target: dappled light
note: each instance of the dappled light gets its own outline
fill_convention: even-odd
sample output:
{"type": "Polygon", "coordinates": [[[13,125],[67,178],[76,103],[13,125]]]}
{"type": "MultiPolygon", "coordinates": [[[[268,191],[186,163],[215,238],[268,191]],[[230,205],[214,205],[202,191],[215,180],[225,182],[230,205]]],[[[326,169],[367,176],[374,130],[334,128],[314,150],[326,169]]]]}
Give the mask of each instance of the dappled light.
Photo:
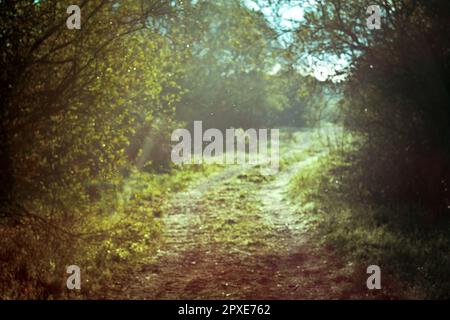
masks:
{"type": "Polygon", "coordinates": [[[94,0],[90,1],[20,0],[0,2],[0,299],[226,299],[448,299],[450,295],[450,39],[450,4],[443,0],[396,1],[392,0],[173,0],[94,0]]]}

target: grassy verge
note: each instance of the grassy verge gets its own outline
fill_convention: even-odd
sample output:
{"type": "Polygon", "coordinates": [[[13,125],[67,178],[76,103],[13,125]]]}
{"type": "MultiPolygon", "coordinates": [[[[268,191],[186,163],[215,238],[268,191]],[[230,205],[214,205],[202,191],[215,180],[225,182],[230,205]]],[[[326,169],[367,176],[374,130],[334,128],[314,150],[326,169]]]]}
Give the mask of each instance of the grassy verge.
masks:
{"type": "Polygon", "coordinates": [[[220,168],[216,166],[193,166],[163,174],[135,172],[127,180],[120,183],[120,188],[110,187],[114,183],[109,183],[107,188],[96,195],[95,200],[88,200],[88,196],[81,191],[77,192],[80,197],[85,197],[84,206],[64,206],[64,211],[56,212],[51,208],[42,205],[38,214],[33,212],[16,218],[13,222],[4,219],[0,220],[0,267],[3,271],[0,275],[0,299],[28,299],[101,298],[105,290],[113,288],[117,279],[130,273],[148,259],[152,258],[161,243],[162,227],[159,219],[164,213],[164,204],[170,200],[171,195],[183,189],[193,180],[209,174],[220,168]],[[78,265],[81,270],[81,290],[67,290],[66,285],[67,276],[66,267],[70,265],[78,265]]]}
{"type": "Polygon", "coordinates": [[[324,243],[331,245],[349,258],[366,265],[375,264],[379,265],[383,271],[394,275],[406,284],[413,297],[434,298],[450,298],[450,278],[447,273],[450,268],[450,225],[431,226],[418,218],[418,213],[411,209],[387,207],[370,201],[362,185],[358,184],[357,172],[346,157],[331,153],[305,167],[293,178],[290,191],[292,198],[299,204],[298,213],[313,221],[324,243]]]}

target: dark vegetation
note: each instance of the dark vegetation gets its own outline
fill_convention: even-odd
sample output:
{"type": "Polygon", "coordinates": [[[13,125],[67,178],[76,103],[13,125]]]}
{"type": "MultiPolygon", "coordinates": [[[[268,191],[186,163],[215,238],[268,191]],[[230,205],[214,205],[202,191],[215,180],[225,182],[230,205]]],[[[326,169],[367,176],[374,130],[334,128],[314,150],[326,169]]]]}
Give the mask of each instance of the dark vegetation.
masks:
{"type": "Polygon", "coordinates": [[[0,298],[54,298],[69,297],[65,285],[65,267],[71,264],[81,264],[90,272],[83,280],[84,294],[90,296],[153,255],[159,244],[162,231],[158,218],[164,214],[164,204],[190,181],[216,168],[210,167],[173,168],[170,162],[170,134],[176,128],[191,125],[194,120],[203,120],[204,127],[227,128],[257,128],[314,126],[329,120],[343,126],[346,134],[333,137],[331,156],[295,178],[292,193],[305,196],[313,204],[303,209],[303,213],[316,214],[329,243],[366,261],[373,257],[399,274],[427,297],[449,298],[450,164],[450,4],[444,0],[374,0],[368,1],[326,0],[304,7],[304,19],[283,27],[278,26],[280,9],[286,5],[300,5],[303,1],[252,1],[261,8],[271,8],[275,15],[270,17],[238,0],[208,1],[110,0],[81,1],[82,30],[67,30],[66,25],[68,1],[0,1],[0,298]],[[345,80],[319,82],[307,72],[302,72],[307,55],[333,65],[338,57],[345,62],[335,70],[345,80]],[[383,10],[382,29],[367,30],[367,6],[379,4],[383,10]]]}
{"type": "Polygon", "coordinates": [[[333,157],[323,161],[322,167],[298,175],[298,185],[293,189],[302,194],[302,188],[312,187],[305,192],[317,206],[312,209],[324,219],[323,230],[330,242],[369,263],[376,261],[387,268],[393,270],[415,289],[419,286],[425,289],[427,297],[449,298],[448,274],[450,250],[449,236],[450,226],[450,76],[450,46],[448,34],[450,19],[450,4],[444,1],[371,1],[370,5],[378,2],[385,10],[382,29],[368,32],[355,26],[359,23],[360,14],[368,4],[364,0],[359,2],[332,0],[323,2],[322,10],[310,15],[308,26],[299,35],[309,46],[315,38],[339,39],[340,46],[333,42],[322,43],[313,49],[341,53],[347,50],[355,55],[348,80],[343,86],[344,99],[341,105],[344,126],[352,133],[352,144],[343,150],[340,145],[334,144],[333,157]]]}

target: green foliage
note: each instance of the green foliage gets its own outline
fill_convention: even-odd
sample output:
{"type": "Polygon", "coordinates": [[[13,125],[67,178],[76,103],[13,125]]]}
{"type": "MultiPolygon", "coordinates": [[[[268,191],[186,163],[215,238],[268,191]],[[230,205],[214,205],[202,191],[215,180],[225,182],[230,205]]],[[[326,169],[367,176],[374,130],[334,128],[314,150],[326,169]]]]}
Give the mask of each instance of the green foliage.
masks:
{"type": "Polygon", "coordinates": [[[447,1],[344,1],[328,0],[316,4],[307,10],[304,21],[296,34],[297,53],[301,55],[305,50],[326,61],[334,57],[346,56],[348,61],[348,81],[343,85],[345,97],[341,106],[346,127],[364,136],[354,165],[362,168],[360,180],[376,200],[386,205],[400,203],[412,206],[423,206],[425,214],[436,220],[448,217],[450,173],[450,139],[449,62],[449,44],[445,30],[449,29],[450,8],[447,1]],[[378,30],[368,30],[364,14],[369,5],[379,5],[383,11],[382,28],[378,30]]]}
{"type": "Polygon", "coordinates": [[[330,158],[298,176],[295,185],[295,192],[306,198],[305,210],[318,215],[330,242],[361,259],[377,259],[387,267],[402,275],[406,281],[425,289],[427,295],[433,297],[449,297],[446,270],[449,266],[448,249],[450,244],[448,236],[450,195],[449,190],[450,179],[449,66],[449,47],[448,35],[450,8],[448,1],[352,1],[328,0],[314,3],[305,10],[305,20],[299,23],[292,52],[298,58],[308,53],[319,59],[329,62],[338,57],[348,60],[347,81],[342,85],[344,96],[340,104],[343,123],[358,139],[353,140],[356,150],[340,150],[338,158],[330,158]],[[369,5],[379,5],[383,13],[381,30],[371,30],[367,28],[365,11],[369,5]],[[319,172],[326,168],[326,175],[319,172]]]}
{"type": "Polygon", "coordinates": [[[63,217],[55,214],[44,219],[39,216],[27,215],[13,224],[0,224],[0,266],[2,270],[0,274],[0,296],[4,299],[23,299],[100,298],[110,290],[114,290],[114,284],[122,277],[126,277],[132,271],[146,262],[152,261],[157,249],[160,245],[163,228],[160,219],[165,213],[167,203],[173,194],[184,189],[189,182],[214,171],[215,167],[199,167],[157,175],[135,171],[115,189],[114,193],[106,189],[96,201],[91,200],[82,217],[74,217],[67,214],[63,217]],[[66,289],[66,267],[73,264],[79,265],[82,272],[82,292],[71,292],[66,289]]]}
{"type": "Polygon", "coordinates": [[[448,53],[449,44],[445,37],[439,30],[448,28],[449,5],[440,4],[442,10],[438,13],[427,9],[428,3],[420,1],[415,4],[405,5],[398,14],[404,18],[394,21],[394,29],[387,39],[376,40],[356,62],[357,67],[351,80],[347,86],[347,96],[351,97],[345,109],[348,127],[363,134],[366,138],[360,154],[360,166],[371,167],[361,178],[374,197],[385,203],[402,203],[424,207],[428,216],[438,220],[448,215],[450,172],[450,137],[449,122],[450,116],[448,64],[450,57],[448,53]]]}
{"type": "MultiPolygon", "coordinates": [[[[450,6],[446,1],[325,0],[304,5],[305,16],[287,44],[279,40],[286,30],[277,29],[262,11],[252,10],[239,0],[202,1],[110,0],[81,1],[82,21],[81,30],[66,29],[68,1],[0,1],[0,298],[52,298],[69,297],[65,285],[65,266],[75,264],[83,268],[83,294],[94,296],[113,285],[112,280],[151,258],[160,243],[162,228],[159,218],[165,213],[167,201],[190,181],[220,167],[191,166],[178,171],[170,166],[170,137],[173,129],[202,119],[207,127],[262,127],[310,125],[342,121],[352,134],[333,135],[333,155],[305,168],[293,181],[293,196],[301,198],[300,212],[312,223],[317,223],[327,240],[359,259],[376,259],[402,275],[431,297],[448,297],[448,282],[442,280],[449,265],[448,211],[450,203],[449,40],[445,31],[449,29],[450,6]],[[319,81],[302,73],[302,63],[312,57],[328,62],[347,61],[347,78],[344,84],[319,81]],[[368,31],[364,13],[369,5],[381,4],[386,11],[382,30],[368,31]]],[[[252,219],[244,220],[243,230],[233,230],[233,221],[222,215],[212,227],[223,230],[222,238],[247,233],[252,219]]],[[[281,161],[282,169],[317,155],[313,147],[300,154],[292,154],[281,161]]],[[[249,195],[240,190],[233,204],[240,215],[256,209],[240,201],[249,195]]],[[[240,174],[234,184],[259,184],[267,181],[263,176],[240,174]]],[[[283,7],[284,2],[266,2],[272,10],[283,7]]]]}
{"type": "Polygon", "coordinates": [[[299,93],[300,87],[307,88],[306,83],[302,82],[303,77],[292,69],[288,72],[281,45],[276,32],[271,27],[262,13],[250,10],[240,1],[200,1],[189,7],[189,15],[186,22],[186,45],[190,51],[186,73],[181,82],[187,93],[177,105],[177,118],[190,123],[194,120],[202,120],[207,127],[223,128],[234,127],[241,128],[272,126],[281,122],[293,125],[303,124],[302,114],[305,104],[299,93]]]}
{"type": "MultiPolygon", "coordinates": [[[[125,201],[121,195],[126,182],[118,170],[129,170],[135,163],[129,161],[127,151],[132,141],[138,144],[136,134],[144,130],[162,134],[174,126],[174,103],[180,98],[181,88],[175,81],[182,71],[181,64],[183,53],[172,51],[173,41],[162,34],[163,25],[170,22],[167,15],[172,8],[157,1],[148,1],[143,6],[134,1],[120,1],[113,7],[109,1],[85,1],[80,4],[82,15],[82,30],[67,30],[65,23],[67,18],[66,9],[70,3],[66,1],[17,1],[0,3],[0,32],[2,36],[1,77],[0,149],[1,167],[0,196],[2,249],[0,253],[2,268],[0,297],[5,298],[56,298],[65,294],[65,267],[74,263],[82,267],[85,292],[95,291],[109,280],[118,262],[132,267],[142,254],[151,254],[158,243],[160,227],[153,214],[160,210],[158,203],[143,204],[137,200],[125,201]]],[[[148,187],[163,193],[159,184],[153,183],[148,187]]],[[[142,143],[135,148],[139,154],[145,145],[142,143]]],[[[146,190],[147,194],[154,194],[154,190],[146,190]]]]}

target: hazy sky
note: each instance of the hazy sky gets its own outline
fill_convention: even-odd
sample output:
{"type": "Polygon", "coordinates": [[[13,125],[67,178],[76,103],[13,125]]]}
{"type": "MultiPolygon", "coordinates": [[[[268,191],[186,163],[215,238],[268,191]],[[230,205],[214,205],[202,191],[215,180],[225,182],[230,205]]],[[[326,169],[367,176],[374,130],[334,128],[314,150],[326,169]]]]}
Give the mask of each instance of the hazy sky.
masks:
{"type": "Polygon", "coordinates": [[[288,4],[280,5],[278,9],[273,6],[269,6],[266,1],[262,0],[244,0],[244,2],[249,8],[263,12],[269,21],[275,29],[294,29],[297,23],[303,19],[304,10],[303,7],[305,4],[301,1],[292,1],[288,4]]]}

